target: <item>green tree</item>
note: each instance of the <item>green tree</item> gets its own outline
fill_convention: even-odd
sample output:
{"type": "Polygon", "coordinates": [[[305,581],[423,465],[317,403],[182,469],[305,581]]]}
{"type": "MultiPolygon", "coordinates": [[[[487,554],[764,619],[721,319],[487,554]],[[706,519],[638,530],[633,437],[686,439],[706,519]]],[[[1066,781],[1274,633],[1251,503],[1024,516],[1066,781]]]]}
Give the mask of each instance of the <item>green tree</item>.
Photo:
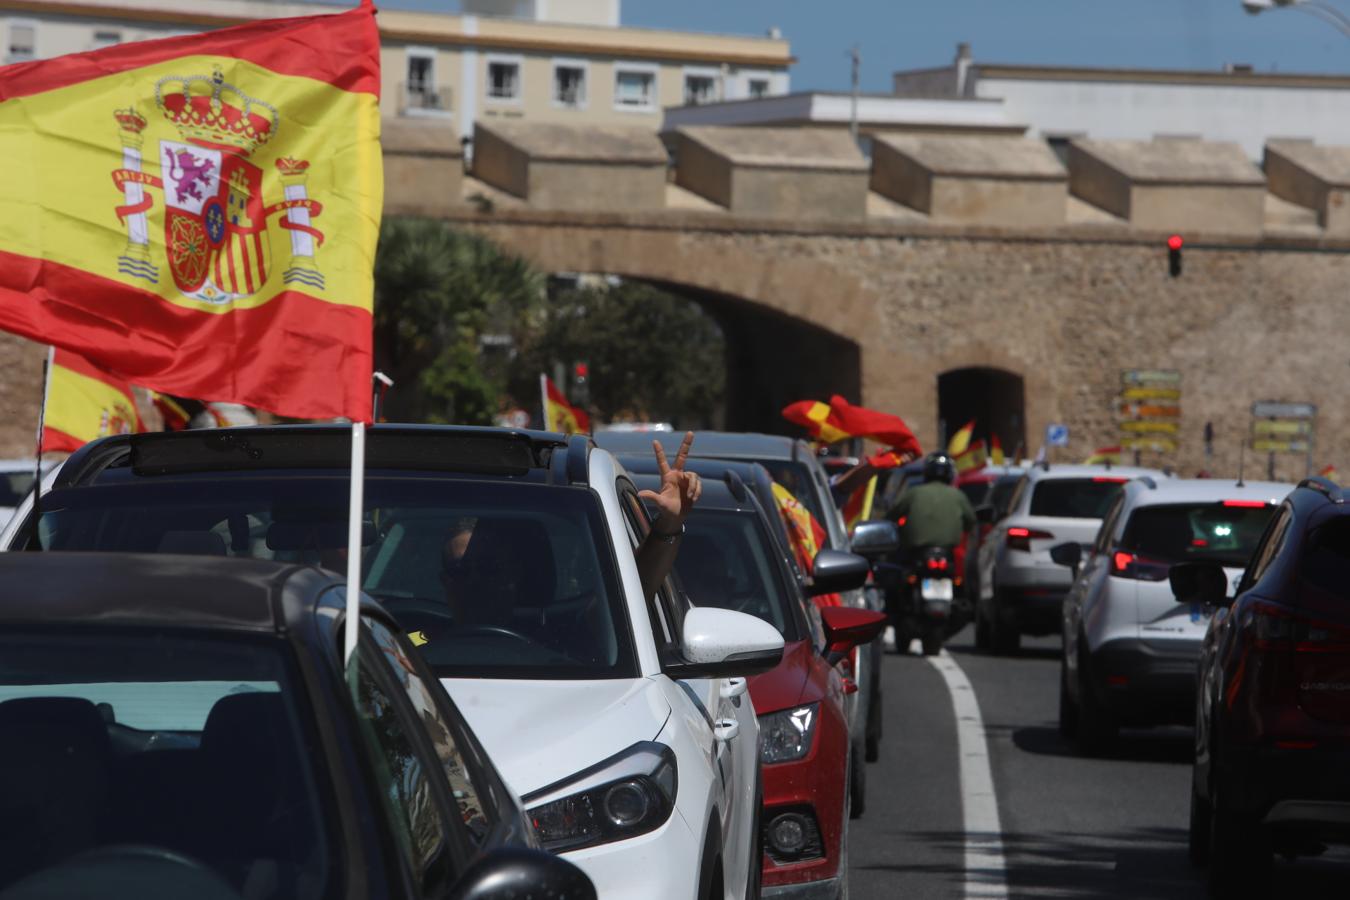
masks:
{"type": "Polygon", "coordinates": [[[639,282],[624,282],[614,287],[584,288],[567,291],[550,302],[541,320],[522,343],[511,384],[517,397],[528,396],[530,379],[537,381],[539,372],[552,373],[557,363],[570,372],[575,363],[585,361],[589,367],[587,408],[597,423],[619,420],[670,421],[678,427],[706,427],[713,424],[721,408],[725,384],[724,338],[716,323],[693,302],[639,282]]]}
{"type": "Polygon", "coordinates": [[[376,366],[396,381],[383,414],[391,421],[491,424],[506,375],[505,368],[484,364],[480,338],[489,330],[515,335],[526,327],[531,312],[543,299],[544,280],[520,258],[505,253],[483,237],[456,231],[441,221],[393,216],[383,221],[375,266],[374,346],[376,366]]]}

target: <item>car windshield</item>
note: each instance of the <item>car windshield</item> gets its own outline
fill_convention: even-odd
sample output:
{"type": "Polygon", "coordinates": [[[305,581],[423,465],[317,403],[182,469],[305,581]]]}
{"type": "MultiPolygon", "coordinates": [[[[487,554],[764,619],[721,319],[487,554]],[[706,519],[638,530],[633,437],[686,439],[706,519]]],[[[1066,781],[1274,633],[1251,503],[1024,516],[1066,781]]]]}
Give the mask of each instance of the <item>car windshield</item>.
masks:
{"type": "Polygon", "coordinates": [[[1120,490],[1123,482],[1112,479],[1090,478],[1052,478],[1038,481],[1034,484],[1030,510],[1032,516],[1099,519],[1103,518],[1120,490]]]}
{"type": "MultiPolygon", "coordinates": [[[[594,496],[589,490],[484,479],[372,476],[367,478],[362,560],[364,590],[382,601],[422,650],[438,675],[513,678],[632,678],[635,672],[629,629],[608,547],[594,496]]],[[[54,492],[43,502],[42,541],[49,550],[184,553],[249,557],[319,565],[340,573],[346,572],[346,477],[297,476],[208,479],[166,477],[155,481],[54,492]]]]}
{"type": "Polygon", "coordinates": [[[1137,508],[1130,516],[1122,541],[1122,548],[1148,559],[1172,563],[1198,561],[1217,562],[1229,567],[1243,567],[1257,544],[1275,508],[1269,505],[1250,506],[1227,506],[1220,502],[1154,505],[1137,508]]]}
{"type": "Polygon", "coordinates": [[[774,564],[771,540],[755,513],[739,513],[722,510],[701,510],[696,508],[688,520],[675,567],[691,603],[745,612],[769,622],[788,640],[796,639],[796,626],[788,605],[790,601],[774,564]]]}
{"type": "Polygon", "coordinates": [[[329,875],[329,845],[319,790],[321,757],[299,712],[298,694],[278,642],[211,640],[159,632],[81,633],[12,630],[0,640],[0,892],[19,883],[45,885],[45,896],[100,896],[104,878],[127,884],[163,883],[165,892],[153,896],[247,897],[262,900],[337,896],[329,875]]]}

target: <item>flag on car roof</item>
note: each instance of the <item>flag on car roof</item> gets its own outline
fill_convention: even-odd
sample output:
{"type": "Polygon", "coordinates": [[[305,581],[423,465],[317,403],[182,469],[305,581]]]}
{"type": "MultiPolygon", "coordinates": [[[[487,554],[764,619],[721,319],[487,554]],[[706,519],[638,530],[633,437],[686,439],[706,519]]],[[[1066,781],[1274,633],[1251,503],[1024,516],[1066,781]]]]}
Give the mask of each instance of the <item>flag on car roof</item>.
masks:
{"type": "Polygon", "coordinates": [[[900,453],[921,454],[920,444],[901,417],[850,404],[843,396],[833,395],[828,404],[817,401],[805,400],[790,404],[781,411],[785,419],[808,429],[811,437],[828,444],[853,438],[865,438],[889,445],[900,453]]]}
{"type": "Polygon", "coordinates": [[[1123,457],[1123,450],[1120,446],[1100,447],[1084,460],[1084,464],[1121,464],[1123,457]]]}
{"type": "Polygon", "coordinates": [[[99,368],[77,354],[54,347],[49,357],[41,448],[42,452],[73,452],[90,441],[111,435],[131,433],[142,430],[131,384],[99,368]]]}
{"type": "Polygon", "coordinates": [[[211,401],[237,402],[300,418],[371,418],[373,260],[382,205],[382,167],[379,144],[379,41],[371,4],[341,14],[270,20],[199,34],[129,44],[0,68],[0,296],[0,328],[77,353],[104,370],[153,390],[211,401]]]}
{"type": "Polygon", "coordinates": [[[968,445],[964,451],[953,458],[954,465],[958,473],[970,472],[984,467],[988,460],[985,444],[983,440],[976,440],[968,445]]]}
{"type": "Polygon", "coordinates": [[[989,454],[989,462],[995,466],[1004,466],[1006,462],[1005,456],[1000,439],[996,433],[991,438],[989,454]]]}
{"type": "Polygon", "coordinates": [[[559,432],[566,434],[591,434],[591,417],[582,409],[571,404],[563,393],[552,380],[545,375],[541,375],[541,386],[543,398],[544,420],[544,430],[559,432]]]}
{"type": "Polygon", "coordinates": [[[976,424],[976,420],[972,420],[952,435],[947,448],[947,454],[954,458],[966,452],[970,446],[976,424]]]}

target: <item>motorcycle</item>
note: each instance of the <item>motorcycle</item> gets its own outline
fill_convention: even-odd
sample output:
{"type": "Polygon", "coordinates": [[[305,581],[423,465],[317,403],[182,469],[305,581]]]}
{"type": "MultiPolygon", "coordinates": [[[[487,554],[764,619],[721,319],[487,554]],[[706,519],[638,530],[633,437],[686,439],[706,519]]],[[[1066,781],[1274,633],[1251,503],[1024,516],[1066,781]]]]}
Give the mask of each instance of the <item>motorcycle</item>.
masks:
{"type": "Polygon", "coordinates": [[[940,652],[952,621],[957,587],[961,579],[956,570],[952,548],[928,547],[914,552],[907,563],[898,565],[892,563],[884,564],[890,577],[885,579],[888,613],[895,631],[897,651],[904,652],[914,638],[919,638],[925,655],[935,655],[940,652]]]}

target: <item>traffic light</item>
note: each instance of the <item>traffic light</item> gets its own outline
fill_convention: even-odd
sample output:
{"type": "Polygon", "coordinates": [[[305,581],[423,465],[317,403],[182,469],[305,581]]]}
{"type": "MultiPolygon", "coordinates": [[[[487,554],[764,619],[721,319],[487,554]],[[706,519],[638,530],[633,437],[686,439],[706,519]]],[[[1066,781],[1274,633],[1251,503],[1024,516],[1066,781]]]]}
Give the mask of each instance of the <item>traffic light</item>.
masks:
{"type": "Polygon", "coordinates": [[[1182,273],[1182,249],[1184,242],[1182,236],[1174,234],[1169,237],[1167,241],[1169,266],[1169,275],[1174,278],[1179,277],[1182,273]]]}
{"type": "Polygon", "coordinates": [[[581,361],[573,363],[573,389],[572,394],[574,399],[580,406],[589,402],[589,367],[587,362],[581,361]]]}

